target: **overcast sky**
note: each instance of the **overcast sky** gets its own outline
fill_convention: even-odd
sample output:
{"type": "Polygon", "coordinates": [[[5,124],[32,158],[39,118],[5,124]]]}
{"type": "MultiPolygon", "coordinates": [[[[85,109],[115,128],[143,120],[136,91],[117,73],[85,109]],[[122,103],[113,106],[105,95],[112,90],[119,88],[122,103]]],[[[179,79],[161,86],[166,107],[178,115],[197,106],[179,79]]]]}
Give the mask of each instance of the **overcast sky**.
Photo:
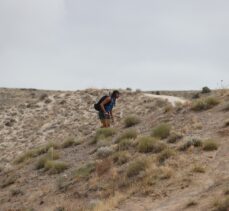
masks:
{"type": "Polygon", "coordinates": [[[91,87],[106,88],[123,88],[130,87],[144,90],[179,89],[199,89],[206,85],[212,88],[216,88],[220,86],[223,79],[223,86],[229,86],[229,0],[223,0],[83,0],[0,0],[0,87],[36,88],[73,90],[91,87]]]}

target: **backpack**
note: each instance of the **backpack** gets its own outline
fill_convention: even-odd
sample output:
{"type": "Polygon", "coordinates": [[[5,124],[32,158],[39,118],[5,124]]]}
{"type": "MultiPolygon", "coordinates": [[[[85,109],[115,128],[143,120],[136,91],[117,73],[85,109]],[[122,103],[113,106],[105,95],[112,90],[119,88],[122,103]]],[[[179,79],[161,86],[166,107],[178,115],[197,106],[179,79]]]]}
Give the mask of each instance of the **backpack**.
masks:
{"type": "Polygon", "coordinates": [[[96,103],[94,105],[95,110],[100,111],[101,109],[100,104],[109,96],[106,95],[104,96],[96,103]]]}

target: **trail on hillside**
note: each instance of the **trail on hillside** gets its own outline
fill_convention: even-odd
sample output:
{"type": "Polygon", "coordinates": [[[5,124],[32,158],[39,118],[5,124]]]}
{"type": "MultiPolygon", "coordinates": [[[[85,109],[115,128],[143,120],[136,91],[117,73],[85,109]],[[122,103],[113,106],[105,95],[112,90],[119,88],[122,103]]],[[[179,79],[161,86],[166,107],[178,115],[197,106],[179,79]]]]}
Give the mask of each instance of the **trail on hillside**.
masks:
{"type": "Polygon", "coordinates": [[[185,99],[184,98],[172,96],[164,95],[160,95],[145,93],[144,95],[148,97],[155,98],[159,99],[166,100],[172,104],[174,107],[176,104],[177,103],[181,103],[183,104],[189,101],[185,99]]]}

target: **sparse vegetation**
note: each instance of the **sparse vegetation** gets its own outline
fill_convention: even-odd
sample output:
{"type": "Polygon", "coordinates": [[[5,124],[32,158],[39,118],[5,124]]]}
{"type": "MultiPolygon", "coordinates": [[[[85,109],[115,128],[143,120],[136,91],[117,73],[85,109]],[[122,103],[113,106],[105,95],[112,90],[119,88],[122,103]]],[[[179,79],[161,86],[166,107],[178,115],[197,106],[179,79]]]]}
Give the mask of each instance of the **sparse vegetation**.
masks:
{"type": "Polygon", "coordinates": [[[55,160],[59,159],[60,156],[59,155],[57,151],[56,151],[52,148],[50,148],[46,155],[45,155],[38,160],[35,167],[36,169],[40,169],[44,168],[47,161],[51,160],[55,160]]]}
{"type": "Polygon", "coordinates": [[[199,166],[194,166],[192,170],[193,172],[198,173],[205,173],[205,169],[201,166],[197,165],[199,166]]]}
{"type": "Polygon", "coordinates": [[[152,152],[157,153],[163,150],[166,146],[165,144],[159,142],[159,141],[152,137],[142,137],[139,139],[138,150],[140,152],[145,153],[152,152]]]}
{"type": "Polygon", "coordinates": [[[55,149],[57,149],[59,146],[57,144],[51,143],[46,144],[48,145],[44,145],[34,149],[28,151],[24,154],[19,157],[19,158],[15,160],[15,164],[16,163],[18,164],[23,162],[31,158],[33,158],[46,153],[51,147],[55,149]]]}
{"type": "Polygon", "coordinates": [[[98,176],[101,176],[107,172],[111,167],[112,163],[111,159],[107,158],[109,159],[105,159],[97,162],[96,165],[96,172],[98,176]]]}
{"type": "Polygon", "coordinates": [[[79,178],[88,178],[91,174],[91,173],[95,171],[95,163],[89,163],[83,166],[76,170],[78,171],[75,172],[75,176],[79,178]]]}
{"type": "Polygon", "coordinates": [[[213,140],[208,140],[204,142],[203,145],[203,150],[208,151],[213,151],[218,149],[218,144],[213,140]]]}
{"type": "Polygon", "coordinates": [[[163,139],[167,138],[170,134],[170,132],[171,128],[169,124],[163,123],[157,126],[157,127],[153,129],[153,133],[151,134],[155,137],[159,137],[157,138],[163,139]]]}
{"type": "Polygon", "coordinates": [[[61,146],[63,148],[67,148],[73,146],[79,145],[80,143],[80,141],[76,141],[74,137],[71,137],[67,139],[66,140],[61,146]]]}
{"type": "Polygon", "coordinates": [[[134,161],[130,164],[129,165],[127,169],[127,177],[133,177],[138,175],[141,171],[145,171],[146,167],[147,167],[147,163],[146,160],[143,159],[139,160],[141,159],[134,161]]]}
{"type": "Polygon", "coordinates": [[[195,201],[190,201],[186,204],[186,208],[192,207],[197,205],[198,203],[195,201]]]}
{"type": "Polygon", "coordinates": [[[209,97],[207,98],[198,100],[194,102],[192,106],[192,110],[197,111],[207,110],[212,108],[220,103],[218,99],[214,97],[209,97]]]}
{"type": "Polygon", "coordinates": [[[100,147],[97,151],[97,156],[100,158],[105,158],[109,156],[113,153],[113,149],[112,148],[108,146],[103,146],[105,147],[100,147]]]}
{"type": "Polygon", "coordinates": [[[134,128],[130,129],[127,130],[123,133],[117,138],[116,142],[119,142],[124,139],[133,139],[137,138],[137,133],[136,129],[132,129],[134,128]]]}
{"type": "Polygon", "coordinates": [[[181,151],[185,151],[187,150],[192,146],[197,147],[201,147],[203,144],[201,140],[199,139],[194,138],[194,139],[189,140],[184,143],[184,144],[179,147],[180,152],[181,151]]]}
{"type": "Polygon", "coordinates": [[[192,139],[193,146],[196,147],[202,147],[203,143],[202,140],[198,139],[192,139]]]}
{"type": "Polygon", "coordinates": [[[172,132],[169,137],[168,139],[168,143],[175,143],[179,140],[183,138],[183,135],[179,133],[173,132],[172,132]]]}
{"type": "Polygon", "coordinates": [[[134,116],[128,116],[127,118],[126,116],[125,122],[125,126],[126,128],[131,127],[140,123],[140,119],[138,117],[134,116]]]}
{"type": "Polygon", "coordinates": [[[12,189],[11,192],[11,196],[15,196],[22,195],[25,193],[20,189],[12,189]]]}
{"type": "Polygon", "coordinates": [[[45,164],[44,169],[45,167],[45,170],[50,172],[52,174],[56,174],[60,173],[64,171],[68,168],[68,165],[66,163],[59,161],[48,160],[45,164]]]}
{"type": "Polygon", "coordinates": [[[229,205],[229,197],[226,197],[226,198],[222,200],[220,199],[217,201],[216,201],[214,205],[216,207],[212,210],[215,211],[228,211],[229,205]]]}
{"type": "Polygon", "coordinates": [[[179,149],[181,151],[185,151],[190,148],[193,144],[192,141],[187,141],[187,142],[180,146],[179,149]]]}
{"type": "Polygon", "coordinates": [[[122,165],[126,163],[130,158],[130,154],[128,152],[124,151],[120,151],[116,152],[113,156],[113,162],[119,164],[117,165],[122,165]]]}
{"type": "Polygon", "coordinates": [[[106,139],[111,137],[116,134],[116,130],[113,128],[102,128],[98,129],[94,138],[92,139],[91,144],[95,144],[100,140],[106,139]]]}
{"type": "Polygon", "coordinates": [[[130,139],[124,139],[120,141],[118,145],[119,150],[128,150],[130,148],[132,144],[130,139]]]}
{"type": "Polygon", "coordinates": [[[160,154],[159,154],[157,158],[160,164],[163,164],[166,160],[175,155],[175,151],[169,148],[164,149],[160,154]]]}
{"type": "Polygon", "coordinates": [[[16,174],[12,174],[10,175],[9,175],[2,180],[1,183],[0,187],[3,188],[5,188],[15,183],[17,179],[17,178],[16,174]]]}

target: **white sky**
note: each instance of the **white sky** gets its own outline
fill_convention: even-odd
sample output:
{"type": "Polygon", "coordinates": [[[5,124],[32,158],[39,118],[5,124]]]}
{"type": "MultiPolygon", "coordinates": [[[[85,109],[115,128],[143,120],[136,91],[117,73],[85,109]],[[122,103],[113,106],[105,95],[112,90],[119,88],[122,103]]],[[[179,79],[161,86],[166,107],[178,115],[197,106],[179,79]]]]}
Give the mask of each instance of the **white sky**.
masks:
{"type": "Polygon", "coordinates": [[[131,87],[146,90],[177,89],[199,89],[206,85],[212,88],[217,88],[223,79],[223,85],[229,87],[229,0],[119,0],[4,0],[0,0],[0,87],[8,87],[54,89],[74,90],[91,87],[106,88],[122,88],[131,87]]]}

